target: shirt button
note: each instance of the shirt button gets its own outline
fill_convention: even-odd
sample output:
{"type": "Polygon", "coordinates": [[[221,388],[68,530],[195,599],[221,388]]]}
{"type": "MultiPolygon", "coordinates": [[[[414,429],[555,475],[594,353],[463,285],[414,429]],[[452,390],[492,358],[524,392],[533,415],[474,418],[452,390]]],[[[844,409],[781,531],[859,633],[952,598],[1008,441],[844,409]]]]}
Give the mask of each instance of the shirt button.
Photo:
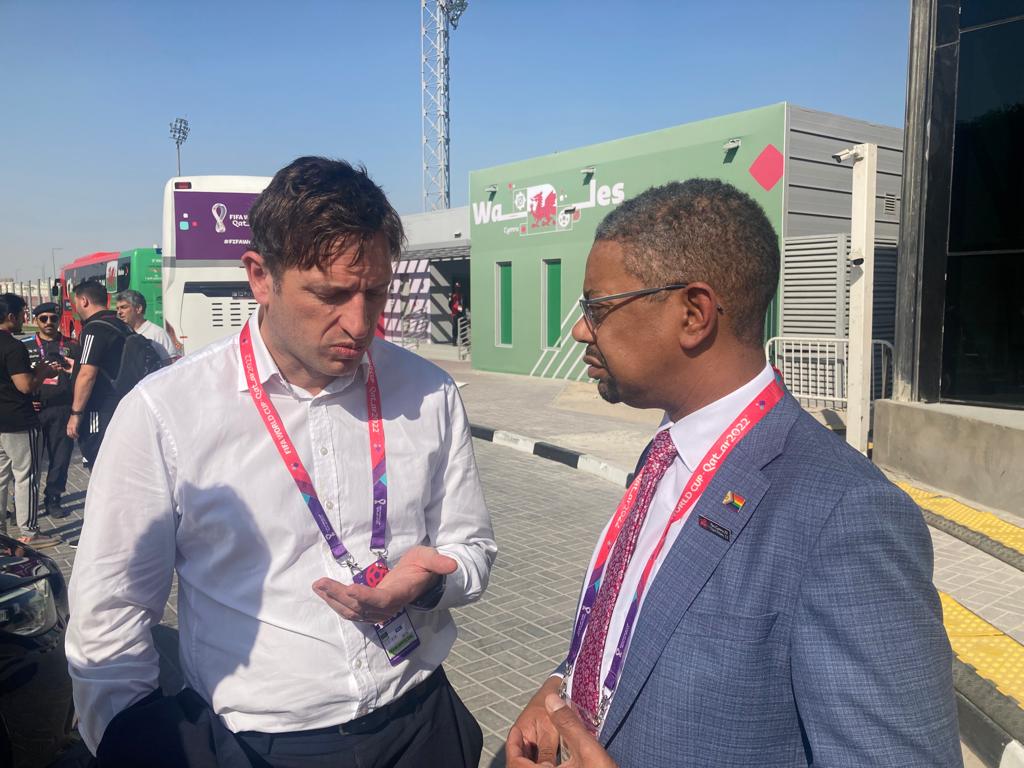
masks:
{"type": "Polygon", "coordinates": [[[325,506],[328,509],[333,511],[334,505],[332,501],[327,501],[325,506]]]}
{"type": "Polygon", "coordinates": [[[328,453],[328,449],[325,447],[321,447],[320,450],[320,454],[326,456],[328,453]]]}
{"type": "Polygon", "coordinates": [[[362,660],[357,659],[354,663],[354,667],[357,669],[361,669],[363,665],[362,660]]]}

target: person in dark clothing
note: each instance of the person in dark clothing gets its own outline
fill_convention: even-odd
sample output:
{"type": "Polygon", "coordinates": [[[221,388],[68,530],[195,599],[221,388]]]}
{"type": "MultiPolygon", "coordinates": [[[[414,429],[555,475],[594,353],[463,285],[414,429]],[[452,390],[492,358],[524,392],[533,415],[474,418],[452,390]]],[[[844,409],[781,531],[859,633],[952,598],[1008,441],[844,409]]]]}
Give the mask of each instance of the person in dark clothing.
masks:
{"type": "Polygon", "coordinates": [[[42,442],[48,465],[46,481],[43,495],[46,513],[55,518],[64,518],[69,514],[61,509],[61,497],[65,490],[69,465],[75,442],[67,435],[67,425],[70,415],[73,392],[71,375],[74,364],[80,357],[81,348],[78,342],[64,336],[59,329],[60,316],[58,306],[50,301],[36,306],[32,313],[40,330],[34,335],[23,340],[34,365],[44,360],[57,369],[54,376],[44,379],[36,397],[35,403],[42,432],[42,442]]]}
{"type": "Polygon", "coordinates": [[[0,516],[6,513],[9,482],[14,480],[16,521],[21,533],[19,542],[38,548],[56,545],[57,541],[41,534],[38,529],[38,479],[41,437],[39,421],[32,403],[32,395],[39,390],[45,378],[53,375],[54,369],[44,361],[33,368],[25,345],[14,336],[22,331],[25,302],[16,294],[0,294],[0,516]]]}
{"type": "Polygon", "coordinates": [[[82,319],[81,355],[73,374],[73,398],[66,430],[69,437],[77,440],[86,466],[91,467],[97,456],[107,427],[119,400],[112,382],[117,377],[126,335],[132,333],[112,310],[107,309],[108,295],[105,287],[96,281],[84,281],[74,288],[76,310],[82,319]]]}

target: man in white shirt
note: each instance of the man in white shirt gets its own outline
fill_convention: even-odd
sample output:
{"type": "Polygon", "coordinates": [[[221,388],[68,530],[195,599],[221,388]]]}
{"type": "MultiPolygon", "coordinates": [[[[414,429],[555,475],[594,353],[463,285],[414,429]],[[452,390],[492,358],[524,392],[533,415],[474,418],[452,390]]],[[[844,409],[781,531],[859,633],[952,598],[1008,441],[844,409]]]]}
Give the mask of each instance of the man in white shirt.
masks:
{"type": "Polygon", "coordinates": [[[147,302],[143,294],[133,289],[128,289],[118,293],[115,298],[116,311],[119,319],[139,334],[150,340],[162,363],[166,364],[174,360],[179,356],[176,348],[167,332],[159,326],[146,319],[147,302]]]}
{"type": "Polygon", "coordinates": [[[453,381],[435,365],[373,336],[404,236],[398,215],[362,168],[306,156],[281,170],[251,208],[252,244],[242,257],[259,309],[238,336],[222,340],[145,379],[120,403],[92,475],[70,594],[72,617],[66,645],[83,739],[102,765],[341,766],[477,766],[482,744],[480,729],[448,684],[441,667],[457,635],[448,609],[478,599],[486,587],[496,548],[479,481],[466,414],[453,381]],[[188,688],[172,698],[158,692],[158,656],[149,630],[160,621],[175,571],[179,586],[180,661],[188,688]]]}
{"type": "Polygon", "coordinates": [[[565,660],[526,707],[507,737],[508,768],[554,764],[560,737],[575,766],[591,768],[666,766],[958,766],[961,762],[951,671],[951,654],[932,577],[931,540],[918,508],[868,461],[804,412],[767,364],[762,344],[764,320],[779,281],[778,237],[760,205],[750,196],[719,180],[693,179],[649,189],[613,210],[598,226],[585,270],[581,317],[572,330],[605,400],[665,411],[666,417],[591,558],[565,660]]]}

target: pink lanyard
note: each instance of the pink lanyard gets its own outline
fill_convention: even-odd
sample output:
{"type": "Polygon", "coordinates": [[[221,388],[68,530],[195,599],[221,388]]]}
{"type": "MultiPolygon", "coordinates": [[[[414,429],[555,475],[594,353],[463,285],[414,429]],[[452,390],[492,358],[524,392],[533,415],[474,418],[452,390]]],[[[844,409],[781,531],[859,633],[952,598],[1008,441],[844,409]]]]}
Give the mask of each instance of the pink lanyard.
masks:
{"type": "MultiPolygon", "coordinates": [[[[633,596],[611,666],[604,682],[605,702],[616,688],[641,601],[653,568],[666,542],[670,529],[687,515],[703,491],[711,482],[726,458],[739,443],[768,413],[783,398],[784,390],[777,377],[749,403],[740,415],[722,434],[698,465],[684,489],[659,539],[644,568],[633,596]]],[[[581,602],[566,663],[568,676],[577,658],[593,607],[600,589],[604,569],[614,545],[636,500],[646,467],[639,472],[620,503],[600,547],[581,602]]]]}
{"type": "MultiPolygon", "coordinates": [[[[310,477],[293,445],[276,408],[261,385],[248,323],[239,335],[240,354],[251,398],[267,430],[335,559],[357,571],[358,563],[342,542],[325,513],[310,477]]],[[[370,545],[371,551],[379,557],[386,557],[386,536],[388,505],[385,437],[382,416],[382,398],[372,359],[367,351],[368,369],[366,387],[368,426],[373,482],[372,531],[370,545]]]]}

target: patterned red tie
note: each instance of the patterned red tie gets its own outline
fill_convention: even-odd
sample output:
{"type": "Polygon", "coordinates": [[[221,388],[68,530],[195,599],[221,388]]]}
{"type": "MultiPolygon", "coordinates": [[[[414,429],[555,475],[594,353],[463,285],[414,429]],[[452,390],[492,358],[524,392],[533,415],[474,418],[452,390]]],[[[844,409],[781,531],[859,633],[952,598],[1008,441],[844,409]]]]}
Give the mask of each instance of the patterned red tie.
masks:
{"type": "Polygon", "coordinates": [[[656,435],[644,469],[635,503],[618,537],[601,580],[600,587],[572,674],[572,700],[582,711],[598,715],[601,666],[612,614],[619,595],[625,574],[633,554],[658,483],[677,455],[676,449],[666,428],[656,435]]]}

